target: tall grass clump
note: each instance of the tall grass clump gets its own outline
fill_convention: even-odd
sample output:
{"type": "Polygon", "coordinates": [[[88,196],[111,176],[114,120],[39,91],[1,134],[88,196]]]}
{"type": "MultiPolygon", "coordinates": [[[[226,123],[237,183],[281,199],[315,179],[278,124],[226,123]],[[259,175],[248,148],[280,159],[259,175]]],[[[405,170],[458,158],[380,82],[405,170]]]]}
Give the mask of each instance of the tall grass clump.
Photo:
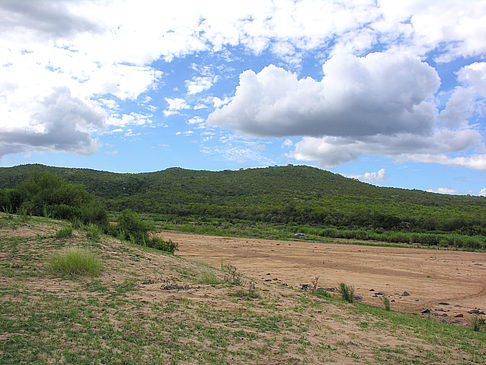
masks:
{"type": "Polygon", "coordinates": [[[67,248],[65,251],[58,253],[51,257],[49,264],[49,270],[51,273],[69,276],[87,275],[88,276],[96,276],[100,274],[102,270],[102,265],[99,259],[91,252],[87,250],[79,248],[67,248]]]}
{"type": "Polygon", "coordinates": [[[474,315],[471,322],[471,326],[473,330],[477,332],[483,330],[481,329],[486,328],[486,320],[485,318],[481,318],[477,315],[474,315]]]}
{"type": "Polygon", "coordinates": [[[354,302],[356,298],[355,297],[354,287],[341,282],[339,285],[339,291],[341,294],[342,299],[349,303],[353,303],[354,302]]]}
{"type": "Polygon", "coordinates": [[[71,237],[73,233],[73,229],[71,225],[61,229],[56,232],[56,238],[59,239],[71,237]]]}

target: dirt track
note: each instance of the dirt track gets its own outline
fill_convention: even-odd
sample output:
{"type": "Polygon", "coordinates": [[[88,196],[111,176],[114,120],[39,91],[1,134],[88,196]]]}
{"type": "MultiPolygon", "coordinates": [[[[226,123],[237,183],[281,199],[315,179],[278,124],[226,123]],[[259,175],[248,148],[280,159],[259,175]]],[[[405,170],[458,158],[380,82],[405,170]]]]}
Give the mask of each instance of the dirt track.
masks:
{"type": "Polygon", "coordinates": [[[381,306],[381,298],[374,293],[384,292],[391,302],[392,309],[409,312],[418,312],[427,308],[432,309],[432,314],[437,316],[446,314],[449,319],[460,313],[467,317],[467,311],[478,308],[486,312],[486,253],[477,253],[441,250],[329,244],[204,236],[171,232],[162,232],[160,237],[178,242],[180,256],[219,267],[222,261],[236,266],[240,272],[251,277],[285,283],[293,287],[299,287],[303,283],[309,284],[313,278],[319,277],[318,287],[336,287],[341,281],[354,286],[358,295],[363,296],[363,302],[381,306]],[[410,296],[403,296],[403,292],[408,292],[410,296]],[[438,304],[442,302],[450,305],[438,304]]]}

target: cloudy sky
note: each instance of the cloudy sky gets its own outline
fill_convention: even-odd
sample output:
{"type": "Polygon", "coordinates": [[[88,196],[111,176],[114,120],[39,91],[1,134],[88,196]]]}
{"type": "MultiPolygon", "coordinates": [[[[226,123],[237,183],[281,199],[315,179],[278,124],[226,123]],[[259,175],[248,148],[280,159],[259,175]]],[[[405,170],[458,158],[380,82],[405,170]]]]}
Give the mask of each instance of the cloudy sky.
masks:
{"type": "Polygon", "coordinates": [[[453,194],[486,195],[486,0],[372,0],[340,1],[325,0],[165,1],[92,1],[0,0],[0,166],[35,163],[123,172],[154,171],[176,166],[192,169],[222,170],[274,165],[303,164],[315,166],[378,185],[411,188],[453,194]]]}

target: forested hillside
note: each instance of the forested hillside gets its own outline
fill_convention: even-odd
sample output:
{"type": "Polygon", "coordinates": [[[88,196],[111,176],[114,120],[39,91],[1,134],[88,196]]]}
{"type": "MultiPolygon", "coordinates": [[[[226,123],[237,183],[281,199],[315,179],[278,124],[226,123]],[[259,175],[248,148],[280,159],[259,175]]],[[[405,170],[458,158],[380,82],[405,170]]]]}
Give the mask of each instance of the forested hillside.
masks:
{"type": "Polygon", "coordinates": [[[273,223],[294,223],[331,227],[418,231],[435,231],[458,232],[466,234],[486,234],[486,197],[440,195],[422,191],[377,187],[322,170],[305,166],[274,167],[218,172],[185,170],[180,168],[172,168],[159,172],[135,174],[122,174],[83,169],[59,168],[36,165],[25,165],[9,168],[0,168],[0,188],[14,188],[29,176],[30,171],[46,171],[56,174],[69,182],[82,184],[112,211],[120,211],[129,207],[139,212],[151,213],[169,217],[237,219],[273,223]]]}

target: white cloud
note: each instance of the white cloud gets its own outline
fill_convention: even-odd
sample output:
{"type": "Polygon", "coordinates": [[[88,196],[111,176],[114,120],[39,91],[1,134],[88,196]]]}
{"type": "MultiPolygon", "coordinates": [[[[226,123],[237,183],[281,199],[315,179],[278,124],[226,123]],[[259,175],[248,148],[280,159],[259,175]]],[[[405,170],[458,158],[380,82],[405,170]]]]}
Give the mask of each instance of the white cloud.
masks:
{"type": "Polygon", "coordinates": [[[486,44],[484,40],[486,33],[486,23],[485,19],[486,9],[486,3],[481,0],[469,0],[466,7],[463,1],[449,0],[429,0],[425,1],[417,0],[402,1],[386,0],[381,0],[378,5],[385,16],[373,26],[381,31],[391,35],[395,33],[394,41],[405,36],[406,45],[423,54],[435,48],[440,48],[443,52],[442,60],[447,61],[457,57],[465,57],[478,55],[486,52],[486,44]],[[402,25],[398,32],[395,30],[397,25],[402,25]]]}
{"type": "Polygon", "coordinates": [[[360,58],[348,55],[339,55],[332,58],[323,65],[325,75],[320,82],[310,78],[298,79],[296,75],[273,65],[266,67],[256,75],[252,70],[243,72],[233,100],[228,104],[210,114],[208,118],[208,124],[227,127],[254,136],[274,136],[278,137],[303,135],[312,136],[360,136],[381,134],[388,135],[407,132],[421,135],[430,133],[434,125],[436,113],[434,105],[428,100],[435,92],[439,86],[439,79],[435,70],[418,59],[404,55],[394,55],[383,53],[376,53],[360,58]]]}
{"type": "Polygon", "coordinates": [[[478,194],[478,196],[481,196],[486,197],[486,188],[483,188],[478,194]]]}
{"type": "Polygon", "coordinates": [[[436,189],[428,189],[427,191],[429,192],[441,194],[455,195],[459,195],[460,193],[460,192],[454,189],[449,188],[445,187],[440,187],[436,189]]]}
{"type": "MultiPolygon", "coordinates": [[[[486,20],[486,3],[482,0],[455,1],[451,0],[407,1],[363,0],[346,2],[305,0],[276,2],[256,0],[238,1],[215,0],[207,2],[187,0],[172,2],[111,0],[90,2],[46,0],[38,1],[2,0],[0,4],[0,125],[2,132],[23,128],[34,139],[53,126],[43,118],[32,118],[33,113],[44,108],[42,102],[60,88],[68,88],[71,97],[103,117],[85,128],[78,124],[64,126],[79,137],[83,132],[85,147],[81,148],[78,139],[71,140],[74,144],[71,149],[64,144],[53,143],[25,145],[21,148],[16,144],[1,144],[2,155],[27,148],[34,150],[51,149],[83,153],[95,150],[95,133],[117,109],[114,103],[94,105],[97,99],[111,100],[110,95],[122,100],[135,100],[158,85],[163,75],[152,63],[162,58],[169,61],[174,58],[205,51],[228,53],[226,48],[241,47],[256,54],[268,50],[287,62],[297,65],[308,51],[321,51],[324,59],[330,54],[339,58],[342,52],[361,55],[376,47],[422,56],[435,49],[442,52],[441,60],[480,55],[486,53],[486,20]]],[[[416,94],[418,89],[428,90],[425,84],[421,87],[410,77],[410,84],[398,73],[399,86],[412,87],[395,106],[391,96],[382,107],[370,101],[371,110],[358,103],[361,90],[341,90],[342,94],[355,97],[353,106],[362,108],[367,121],[362,129],[355,123],[357,115],[345,124],[353,134],[398,132],[431,133],[430,116],[434,113],[424,96],[416,94]],[[400,110],[399,118],[385,131],[384,118],[400,110]],[[378,110],[385,111],[382,118],[372,118],[378,110]],[[418,97],[422,103],[415,103],[414,97],[418,97]],[[406,100],[409,93],[413,99],[406,100]]],[[[457,90],[445,113],[454,127],[467,115],[478,112],[477,105],[471,108],[477,86],[473,86],[471,78],[457,90]]],[[[188,93],[195,94],[208,89],[215,81],[206,68],[197,66],[201,78],[188,81],[188,93]]],[[[274,101],[277,107],[285,106],[298,114],[289,117],[314,117],[321,115],[322,110],[305,113],[294,107],[289,100],[274,101]]],[[[307,128],[307,135],[342,135],[331,125],[314,131],[309,120],[302,120],[307,128]]],[[[313,85],[318,89],[319,82],[312,80],[292,80],[292,74],[279,80],[303,86],[303,92],[313,85]]],[[[363,85],[374,85],[379,92],[391,87],[372,83],[379,80],[380,70],[374,70],[375,79],[361,80],[363,85]]],[[[357,76],[365,76],[367,68],[363,62],[355,62],[357,76]]],[[[279,124],[286,133],[291,133],[291,121],[288,117],[279,124]]],[[[340,64],[329,63],[326,72],[339,74],[340,64]]],[[[250,132],[271,133],[258,126],[246,125],[250,132]]],[[[164,114],[174,114],[185,108],[169,107],[164,114]]],[[[309,106],[322,95],[309,95],[310,100],[303,105],[309,106]]],[[[219,99],[223,104],[215,100],[214,105],[219,108],[229,101],[219,99]]],[[[261,111],[260,119],[265,121],[265,114],[276,111],[261,111]]],[[[296,102],[301,95],[285,95],[296,102]]],[[[60,120],[70,120],[69,113],[65,116],[57,115],[60,120]]],[[[418,74],[426,66],[416,63],[418,74]]],[[[404,62],[402,71],[412,64],[404,62]]]]}
{"type": "Polygon", "coordinates": [[[365,172],[364,174],[360,175],[343,175],[347,177],[356,179],[369,182],[381,181],[385,179],[386,177],[386,170],[383,168],[376,172],[365,172]]]}
{"type": "Polygon", "coordinates": [[[303,161],[317,161],[322,168],[333,168],[340,164],[354,160],[363,155],[383,155],[393,157],[398,161],[414,161],[419,162],[453,164],[471,168],[482,169],[486,168],[486,155],[482,155],[467,157],[448,157],[444,154],[463,151],[480,143],[482,136],[476,131],[468,129],[455,131],[446,129],[439,129],[428,135],[422,136],[409,133],[390,136],[381,135],[358,137],[305,137],[295,144],[295,149],[288,156],[303,161]]]}
{"type": "Polygon", "coordinates": [[[194,116],[196,117],[191,118],[187,121],[188,122],[186,123],[191,125],[204,123],[204,119],[198,116],[194,116]]]}
{"type": "Polygon", "coordinates": [[[186,80],[185,84],[189,95],[196,94],[201,92],[207,90],[212,87],[212,86],[217,79],[216,77],[206,76],[197,76],[199,77],[195,77],[191,80],[186,80]]]}
{"type": "Polygon", "coordinates": [[[120,116],[115,114],[110,117],[107,121],[107,124],[113,126],[124,127],[128,125],[133,125],[140,126],[152,123],[151,119],[153,115],[145,115],[138,113],[133,112],[129,114],[124,114],[120,116]]]}
{"type": "Polygon", "coordinates": [[[467,119],[475,113],[483,116],[486,112],[486,62],[478,62],[463,67],[458,73],[458,80],[462,85],[456,87],[445,108],[441,113],[440,117],[449,127],[461,127],[467,124],[467,119]]]}
{"type": "Polygon", "coordinates": [[[180,110],[189,109],[190,107],[183,98],[165,98],[166,101],[169,105],[168,109],[164,110],[164,115],[167,116],[175,114],[178,114],[180,110]]]}

